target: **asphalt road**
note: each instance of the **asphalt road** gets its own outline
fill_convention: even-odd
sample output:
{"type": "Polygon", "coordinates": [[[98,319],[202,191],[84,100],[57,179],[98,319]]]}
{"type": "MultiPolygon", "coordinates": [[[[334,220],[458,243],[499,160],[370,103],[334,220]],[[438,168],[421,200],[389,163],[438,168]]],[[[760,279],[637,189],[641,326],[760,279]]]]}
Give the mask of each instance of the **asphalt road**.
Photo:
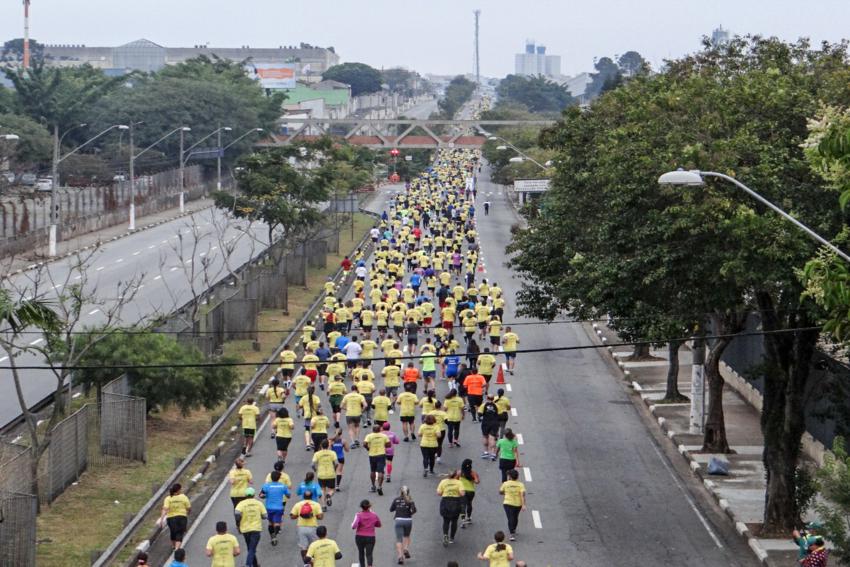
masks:
{"type": "MultiPolygon", "coordinates": [[[[533,566],[601,566],[692,565],[707,566],[756,565],[729,525],[712,523],[712,511],[704,512],[682,486],[618,380],[600,354],[595,349],[520,355],[515,376],[508,376],[508,394],[516,411],[509,424],[521,437],[522,480],[528,490],[528,510],[521,515],[517,541],[513,545],[516,557],[533,566]]],[[[452,558],[464,566],[479,564],[475,554],[491,542],[494,531],[507,529],[498,489],[500,479],[497,464],[480,460],[480,432],[467,417],[461,428],[462,449],[444,449],[443,463],[436,466],[439,475],[459,467],[463,458],[472,458],[482,479],[475,500],[474,525],[459,532],[454,545],[443,548],[436,487],[439,478],[421,478],[421,456],[416,443],[401,443],[396,449],[392,484],[386,484],[384,497],[370,493],[367,453],[361,449],[347,454],[342,493],[337,494],[323,522],[344,553],[340,566],[358,563],[351,522],[361,500],[368,497],[385,526],[378,530],[375,565],[395,564],[394,538],[389,503],[402,485],[409,486],[418,509],[414,522],[411,565],[442,566],[452,558]]],[[[546,325],[516,317],[514,299],[520,283],[504,265],[510,227],[517,219],[501,189],[483,181],[479,186],[479,210],[485,199],[492,203],[490,215],[477,217],[488,281],[499,283],[508,299],[505,322],[532,323],[515,327],[525,349],[592,344],[579,324],[546,325]]],[[[194,522],[186,547],[191,565],[205,565],[204,546],[219,519],[235,527],[227,488],[223,483],[201,518],[194,522]]],[[[273,548],[265,531],[258,551],[262,565],[300,566],[293,521],[286,520],[279,545],[273,548]]],[[[258,435],[258,444],[247,464],[258,487],[276,459],[267,424],[258,435]]],[[[296,486],[303,478],[313,454],[304,450],[302,429],[297,426],[285,468],[296,486]]],[[[401,431],[397,414],[390,417],[394,432],[401,431]]],[[[437,396],[444,397],[446,387],[440,382],[437,396]]],[[[380,364],[372,368],[379,377],[380,364]]]]}
{"type": "Polygon", "coordinates": [[[400,113],[401,116],[413,119],[427,119],[432,113],[437,111],[437,98],[427,100],[400,113]]]}
{"type": "MultiPolygon", "coordinates": [[[[102,299],[107,305],[89,305],[82,311],[80,328],[98,325],[106,320],[104,312],[114,300],[116,284],[132,281],[138,284],[135,297],[122,311],[121,320],[129,324],[146,319],[156,314],[169,313],[193,297],[191,281],[197,291],[206,289],[210,283],[218,281],[265,248],[268,239],[265,227],[255,223],[248,232],[246,221],[224,221],[224,215],[214,209],[207,209],[194,214],[105,244],[90,257],[84,278],[75,267],[76,259],[72,257],[47,264],[40,273],[33,270],[14,277],[11,281],[26,296],[33,296],[33,279],[41,280],[36,295],[51,300],[68,285],[86,283],[86,293],[102,299]]],[[[55,388],[55,377],[49,370],[21,370],[23,390],[28,404],[32,405],[49,395],[55,388]]],[[[0,428],[17,418],[21,413],[14,391],[10,370],[0,370],[0,428]]],[[[17,358],[17,365],[43,365],[43,360],[34,353],[22,353],[17,358]]],[[[38,333],[24,335],[24,342],[37,344],[43,340],[38,333]]],[[[9,365],[5,353],[0,353],[0,366],[9,365]]]]}

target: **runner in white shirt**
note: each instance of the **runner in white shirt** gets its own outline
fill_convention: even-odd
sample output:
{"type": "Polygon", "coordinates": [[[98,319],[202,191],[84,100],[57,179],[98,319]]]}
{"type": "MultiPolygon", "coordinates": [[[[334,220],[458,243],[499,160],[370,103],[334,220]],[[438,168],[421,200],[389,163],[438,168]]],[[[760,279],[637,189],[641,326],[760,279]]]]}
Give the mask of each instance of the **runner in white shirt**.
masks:
{"type": "Polygon", "coordinates": [[[341,350],[346,356],[349,370],[355,368],[361,356],[363,349],[361,345],[359,344],[357,336],[352,336],[351,341],[346,344],[341,350]]]}

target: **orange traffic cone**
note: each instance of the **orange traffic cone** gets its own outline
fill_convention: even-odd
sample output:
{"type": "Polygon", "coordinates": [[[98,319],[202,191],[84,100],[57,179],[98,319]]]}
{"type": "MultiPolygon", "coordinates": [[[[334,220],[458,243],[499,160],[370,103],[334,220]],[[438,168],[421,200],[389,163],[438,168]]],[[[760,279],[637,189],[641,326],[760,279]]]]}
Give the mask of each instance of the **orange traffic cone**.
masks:
{"type": "Polygon", "coordinates": [[[506,383],[504,373],[503,366],[500,364],[498,368],[497,378],[496,383],[498,385],[502,385],[506,383]]]}

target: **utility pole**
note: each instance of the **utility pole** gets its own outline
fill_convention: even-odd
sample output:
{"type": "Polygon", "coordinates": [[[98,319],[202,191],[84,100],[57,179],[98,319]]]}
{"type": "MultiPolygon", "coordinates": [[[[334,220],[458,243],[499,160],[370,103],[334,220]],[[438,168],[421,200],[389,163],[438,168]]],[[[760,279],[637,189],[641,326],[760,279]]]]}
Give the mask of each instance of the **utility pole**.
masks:
{"type": "Polygon", "coordinates": [[[476,81],[477,85],[480,87],[481,82],[480,75],[480,62],[479,39],[479,21],[481,10],[479,9],[474,10],[475,22],[475,35],[474,39],[475,43],[474,48],[474,62],[476,81]]]}
{"type": "Polygon", "coordinates": [[[50,195],[50,220],[48,242],[48,256],[52,258],[56,256],[57,252],[57,240],[58,208],[56,194],[58,188],[59,178],[58,170],[60,154],[59,124],[55,122],[54,126],[53,147],[51,194],[50,195]]]}
{"type": "Polygon", "coordinates": [[[219,123],[217,135],[217,180],[216,184],[217,188],[217,191],[221,191],[222,187],[221,178],[222,152],[222,128],[219,123]]]}
{"type": "Polygon", "coordinates": [[[32,0],[23,0],[24,12],[24,23],[23,58],[23,69],[25,70],[29,68],[31,58],[29,40],[29,7],[32,0]]]}
{"type": "Polygon", "coordinates": [[[184,163],[184,128],[181,127],[179,131],[179,209],[181,214],[184,213],[184,163]]]}
{"type": "Polygon", "coordinates": [[[705,421],[705,344],[704,333],[702,329],[698,329],[696,334],[693,336],[692,351],[693,360],[692,363],[692,373],[689,432],[692,434],[703,434],[705,421]]]}
{"type": "Polygon", "coordinates": [[[128,135],[129,139],[129,152],[130,156],[129,165],[130,189],[130,220],[128,229],[131,231],[135,230],[135,171],[134,167],[135,159],[134,153],[135,153],[134,143],[133,128],[134,123],[130,120],[129,125],[129,131],[128,135]]]}

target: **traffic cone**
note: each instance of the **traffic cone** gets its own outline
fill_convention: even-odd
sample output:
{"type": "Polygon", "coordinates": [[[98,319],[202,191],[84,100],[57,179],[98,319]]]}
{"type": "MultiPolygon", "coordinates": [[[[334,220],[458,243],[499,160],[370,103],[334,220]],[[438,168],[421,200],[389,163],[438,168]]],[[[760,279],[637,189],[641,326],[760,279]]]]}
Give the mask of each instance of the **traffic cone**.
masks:
{"type": "Polygon", "coordinates": [[[504,373],[503,366],[500,364],[498,368],[497,378],[496,383],[498,385],[503,385],[506,383],[504,373]]]}

